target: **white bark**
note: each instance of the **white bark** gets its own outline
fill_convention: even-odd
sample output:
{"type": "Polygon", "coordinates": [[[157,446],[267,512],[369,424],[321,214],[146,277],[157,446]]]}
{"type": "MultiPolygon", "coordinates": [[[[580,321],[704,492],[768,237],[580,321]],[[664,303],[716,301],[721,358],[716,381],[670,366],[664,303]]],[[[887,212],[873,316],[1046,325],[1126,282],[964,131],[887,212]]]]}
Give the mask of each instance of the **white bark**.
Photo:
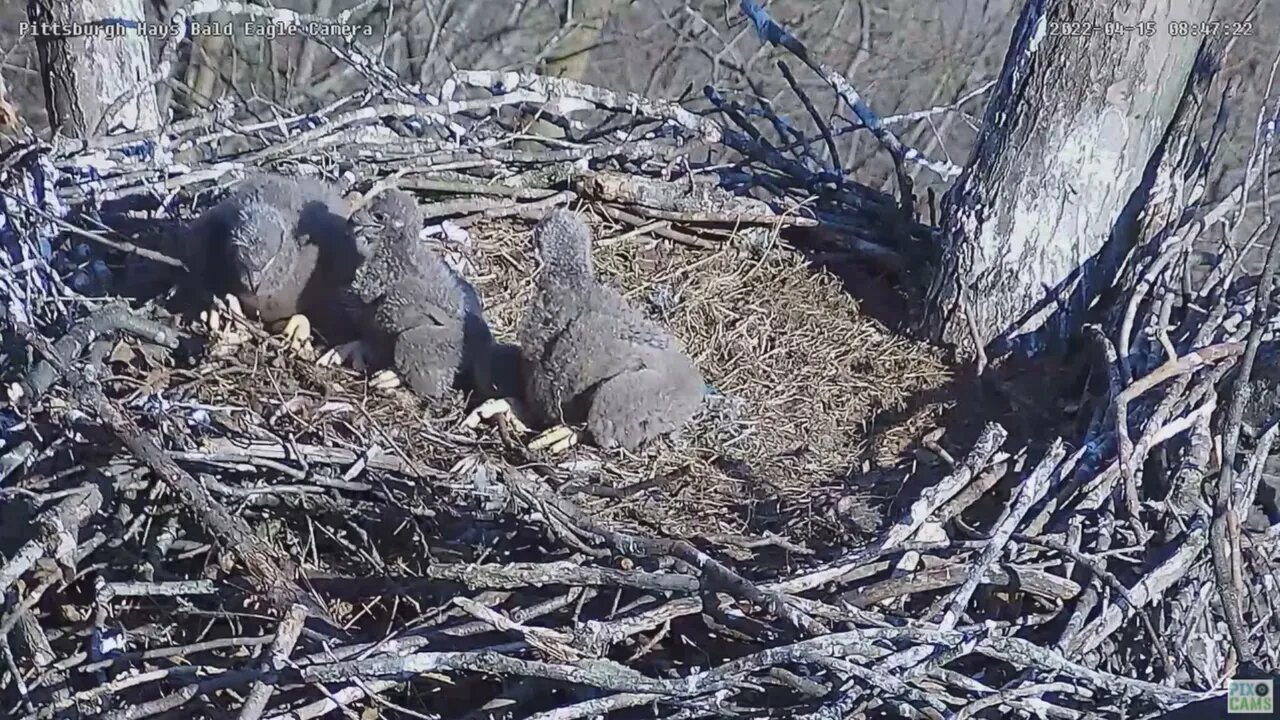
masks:
{"type": "Polygon", "coordinates": [[[55,131],[74,137],[153,129],[159,126],[159,115],[154,87],[142,87],[151,72],[151,56],[148,39],[137,30],[147,22],[142,0],[29,0],[28,17],[38,33],[36,40],[41,64],[50,124],[55,131]],[[39,24],[49,22],[80,30],[82,34],[70,35],[41,32],[39,24]],[[132,97],[103,123],[103,117],[118,99],[132,93],[132,97]],[[118,24],[103,24],[103,20],[122,20],[136,25],[127,29],[118,24]]]}
{"type": "Polygon", "coordinates": [[[1173,116],[1199,46],[1199,38],[1174,36],[1169,21],[1207,19],[1213,12],[1214,0],[1123,0],[1105,5],[1086,0],[1028,0],[1019,21],[971,160],[944,203],[940,261],[930,289],[927,329],[940,339],[973,351],[973,341],[998,354],[1012,345],[1032,355],[1068,335],[1124,251],[1100,254],[1173,116]],[[1101,29],[1087,36],[1063,34],[1091,23],[1101,29]],[[1081,24],[1072,28],[1058,24],[1066,19],[1081,24]],[[1107,34],[1104,23],[1119,23],[1107,34]]]}

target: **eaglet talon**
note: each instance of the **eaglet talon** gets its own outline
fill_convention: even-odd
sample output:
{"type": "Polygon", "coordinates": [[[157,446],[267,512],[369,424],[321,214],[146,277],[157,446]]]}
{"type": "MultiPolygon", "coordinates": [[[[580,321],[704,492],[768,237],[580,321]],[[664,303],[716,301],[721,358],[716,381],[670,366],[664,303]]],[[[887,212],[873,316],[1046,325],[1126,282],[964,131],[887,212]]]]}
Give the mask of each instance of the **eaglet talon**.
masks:
{"type": "Polygon", "coordinates": [[[240,319],[247,319],[247,316],[243,310],[241,303],[237,296],[233,294],[228,294],[223,297],[222,302],[233,317],[240,319]]]}
{"type": "Polygon", "coordinates": [[[402,382],[399,376],[393,371],[388,369],[380,371],[372,376],[368,381],[369,387],[375,390],[389,390],[401,387],[402,382]]]}
{"type": "Polygon", "coordinates": [[[341,344],[330,349],[318,359],[317,364],[323,366],[336,366],[349,365],[357,371],[362,371],[368,368],[368,350],[363,341],[357,340],[347,343],[341,344]]]}
{"type": "Polygon", "coordinates": [[[492,421],[501,417],[516,434],[525,434],[529,432],[529,428],[521,419],[522,409],[515,398],[493,398],[485,401],[479,406],[470,412],[463,422],[463,427],[470,429],[477,429],[482,423],[492,421]]]}
{"type": "Polygon", "coordinates": [[[220,298],[215,296],[211,307],[200,313],[200,320],[208,330],[210,336],[221,345],[232,346],[238,345],[249,339],[250,335],[239,326],[239,322],[246,318],[239,300],[235,295],[228,294],[220,298]]]}
{"type": "Polygon", "coordinates": [[[547,430],[531,440],[527,445],[530,450],[535,451],[545,450],[552,454],[558,454],[564,452],[578,443],[579,439],[578,433],[571,428],[561,425],[547,430]]]}
{"type": "Polygon", "coordinates": [[[296,314],[289,318],[281,333],[290,351],[305,358],[313,353],[311,344],[312,328],[310,320],[304,315],[296,314]]]}
{"type": "Polygon", "coordinates": [[[224,297],[214,297],[210,307],[200,312],[199,319],[212,335],[219,334],[223,327],[223,317],[224,313],[229,315],[238,313],[242,314],[238,301],[232,294],[224,297]]]}

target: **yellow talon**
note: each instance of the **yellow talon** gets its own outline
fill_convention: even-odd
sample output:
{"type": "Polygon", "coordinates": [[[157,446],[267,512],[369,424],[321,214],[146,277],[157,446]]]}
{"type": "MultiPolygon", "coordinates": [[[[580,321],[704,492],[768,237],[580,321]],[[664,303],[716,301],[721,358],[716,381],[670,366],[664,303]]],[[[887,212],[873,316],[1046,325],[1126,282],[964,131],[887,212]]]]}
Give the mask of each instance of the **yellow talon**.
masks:
{"type": "Polygon", "coordinates": [[[297,314],[290,318],[283,329],[282,334],[289,348],[296,353],[305,354],[310,345],[312,330],[310,321],[305,315],[297,314]]]}
{"type": "Polygon", "coordinates": [[[552,454],[562,453],[577,444],[579,440],[578,433],[569,427],[561,425],[551,428],[540,434],[528,443],[528,449],[535,451],[546,450],[552,454]]]}
{"type": "Polygon", "coordinates": [[[211,337],[215,339],[218,343],[227,346],[233,346],[243,343],[250,338],[248,332],[238,328],[238,321],[245,319],[242,307],[236,296],[229,294],[221,298],[215,297],[211,307],[200,313],[200,319],[207,328],[211,337]]]}
{"type": "Polygon", "coordinates": [[[398,375],[393,370],[382,370],[371,377],[369,381],[369,386],[376,390],[389,390],[401,387],[402,383],[398,375]]]}
{"type": "Polygon", "coordinates": [[[339,345],[332,348],[319,358],[318,364],[324,366],[337,366],[350,364],[352,368],[358,371],[364,371],[368,366],[368,350],[362,341],[357,340],[352,342],[339,345]]]}
{"type": "Polygon", "coordinates": [[[519,434],[529,433],[529,428],[520,418],[521,412],[518,401],[513,398],[491,398],[470,412],[463,422],[463,427],[470,429],[477,429],[482,423],[490,421],[498,417],[504,417],[512,430],[519,434]]]}

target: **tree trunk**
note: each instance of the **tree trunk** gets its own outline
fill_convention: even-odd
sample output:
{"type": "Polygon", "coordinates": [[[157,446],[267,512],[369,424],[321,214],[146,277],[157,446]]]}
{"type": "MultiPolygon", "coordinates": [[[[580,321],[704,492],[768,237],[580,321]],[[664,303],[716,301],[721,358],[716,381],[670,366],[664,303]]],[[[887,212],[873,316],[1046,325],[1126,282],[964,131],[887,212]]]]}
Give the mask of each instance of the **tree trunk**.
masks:
{"type": "Polygon", "coordinates": [[[141,87],[151,72],[150,41],[137,30],[147,22],[142,0],[29,0],[28,16],[33,25],[42,69],[46,102],[51,128],[71,137],[84,137],[115,132],[149,130],[160,126],[154,86],[141,87]],[[77,35],[51,31],[38,25],[50,22],[88,32],[77,35]],[[130,99],[122,104],[106,122],[100,122],[117,100],[132,93],[130,99]]]}
{"type": "Polygon", "coordinates": [[[1136,208],[1126,208],[1175,111],[1200,44],[1200,38],[1173,34],[1169,22],[1208,19],[1215,0],[1127,0],[1099,5],[1089,0],[1027,0],[1016,26],[1002,72],[968,166],[944,201],[938,264],[929,289],[925,328],[932,336],[971,354],[980,347],[995,356],[1013,350],[1032,356],[1066,338],[1078,324],[1089,303],[1115,274],[1131,239],[1113,229],[1136,208]],[[1098,28],[1088,35],[1075,35],[1088,25],[1098,28]]]}

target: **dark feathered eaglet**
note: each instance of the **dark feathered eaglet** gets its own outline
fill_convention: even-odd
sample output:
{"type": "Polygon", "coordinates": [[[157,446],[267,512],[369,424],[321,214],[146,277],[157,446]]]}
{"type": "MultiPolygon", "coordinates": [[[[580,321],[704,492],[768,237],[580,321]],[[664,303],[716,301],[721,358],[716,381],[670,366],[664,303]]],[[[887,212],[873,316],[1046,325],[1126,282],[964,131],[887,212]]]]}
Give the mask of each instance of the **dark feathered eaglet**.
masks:
{"type": "Polygon", "coordinates": [[[389,190],[375,197],[367,208],[357,212],[352,219],[359,241],[368,259],[357,271],[351,289],[365,305],[364,333],[375,364],[390,364],[415,391],[430,398],[440,397],[454,387],[473,389],[486,396],[491,395],[493,379],[490,370],[493,339],[483,314],[483,306],[474,288],[431,247],[418,238],[424,220],[413,197],[401,190],[389,190]]]}
{"type": "Polygon", "coordinates": [[[570,211],[553,211],[534,232],[540,265],[535,278],[535,296],[519,330],[524,399],[539,422],[584,423],[595,442],[603,447],[620,446],[630,449],[686,423],[700,407],[705,387],[702,374],[669,331],[632,309],[616,291],[597,283],[592,262],[590,229],[570,211]]]}
{"type": "Polygon", "coordinates": [[[184,255],[193,278],[215,294],[234,294],[247,312],[254,312],[265,322],[274,322],[300,313],[321,318],[334,317],[339,290],[350,282],[360,258],[346,223],[345,204],[337,190],[322,181],[255,172],[233,186],[225,198],[192,223],[184,255]]]}

